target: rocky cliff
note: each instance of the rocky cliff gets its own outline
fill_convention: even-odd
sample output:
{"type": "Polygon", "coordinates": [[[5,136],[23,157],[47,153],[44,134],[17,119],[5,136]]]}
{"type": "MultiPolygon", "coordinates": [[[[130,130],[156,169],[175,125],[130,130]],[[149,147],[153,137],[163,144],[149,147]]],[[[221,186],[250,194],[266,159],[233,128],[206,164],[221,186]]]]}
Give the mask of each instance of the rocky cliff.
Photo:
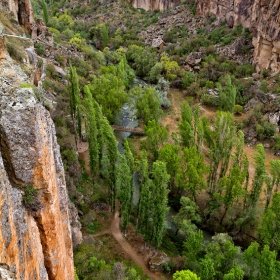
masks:
{"type": "Polygon", "coordinates": [[[65,184],[64,171],[56,138],[54,125],[49,113],[36,99],[32,89],[26,88],[20,84],[28,82],[28,78],[16,64],[6,55],[2,36],[1,40],[0,61],[0,200],[0,263],[5,263],[11,273],[15,274],[17,279],[50,279],[63,280],[74,279],[71,232],[69,219],[68,198],[65,184]],[[36,190],[36,195],[30,194],[27,189],[36,190]],[[37,203],[31,204],[32,199],[37,203]]]}
{"type": "MultiPolygon", "coordinates": [[[[254,57],[254,63],[258,71],[264,68],[270,69],[274,72],[280,71],[280,0],[195,0],[197,4],[197,15],[205,15],[210,13],[215,15],[218,23],[226,20],[228,25],[231,27],[241,24],[249,29],[253,35],[254,57]]],[[[129,0],[135,8],[142,8],[146,10],[163,10],[174,6],[177,3],[182,1],[160,0],[129,0]]]]}
{"type": "Polygon", "coordinates": [[[180,2],[180,0],[129,0],[133,7],[137,8],[141,8],[147,10],[165,10],[169,8],[174,7],[176,3],[180,2]]]}
{"type": "Polygon", "coordinates": [[[5,9],[11,12],[13,17],[18,21],[20,25],[24,26],[28,33],[31,34],[31,31],[33,23],[34,23],[33,12],[30,0],[1,0],[0,3],[0,10],[5,9]]]}
{"type": "Polygon", "coordinates": [[[197,14],[204,15],[210,12],[216,16],[219,21],[227,20],[228,25],[233,26],[241,24],[245,27],[249,28],[253,35],[254,57],[254,62],[258,70],[265,68],[269,68],[275,72],[280,70],[280,0],[223,0],[219,1],[215,0],[198,0],[197,14]]]}

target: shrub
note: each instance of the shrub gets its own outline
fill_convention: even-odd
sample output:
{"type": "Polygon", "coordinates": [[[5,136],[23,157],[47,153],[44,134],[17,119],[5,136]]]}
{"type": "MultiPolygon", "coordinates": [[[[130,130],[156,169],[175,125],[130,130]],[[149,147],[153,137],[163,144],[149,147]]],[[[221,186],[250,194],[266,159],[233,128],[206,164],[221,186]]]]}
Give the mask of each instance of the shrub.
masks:
{"type": "Polygon", "coordinates": [[[38,42],[34,44],[35,50],[38,55],[45,55],[46,51],[44,45],[42,43],[38,42]]]}
{"type": "Polygon", "coordinates": [[[13,59],[19,62],[20,62],[24,59],[25,55],[24,54],[19,48],[19,47],[14,44],[10,42],[7,42],[6,47],[9,54],[13,59]]]}
{"type": "Polygon", "coordinates": [[[256,131],[258,139],[266,139],[271,137],[274,136],[274,135],[276,131],[275,125],[267,121],[264,122],[256,125],[256,131]]]}
{"type": "Polygon", "coordinates": [[[28,212],[30,212],[34,213],[43,208],[42,203],[40,202],[38,190],[37,190],[31,185],[27,185],[24,191],[23,199],[23,203],[28,212]]]}
{"type": "Polygon", "coordinates": [[[235,105],[233,110],[234,114],[239,115],[243,112],[243,106],[237,104],[235,105]]]}
{"type": "Polygon", "coordinates": [[[201,99],[202,104],[206,105],[207,106],[217,107],[218,105],[218,98],[215,96],[207,94],[202,94],[201,99]]]}

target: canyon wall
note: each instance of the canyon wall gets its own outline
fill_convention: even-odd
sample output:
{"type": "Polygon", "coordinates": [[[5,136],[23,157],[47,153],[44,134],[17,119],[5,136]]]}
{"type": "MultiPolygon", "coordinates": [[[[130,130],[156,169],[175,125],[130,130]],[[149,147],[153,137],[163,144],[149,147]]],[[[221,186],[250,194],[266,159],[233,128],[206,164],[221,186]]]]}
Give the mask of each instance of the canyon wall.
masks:
{"type": "MultiPolygon", "coordinates": [[[[26,88],[21,84],[29,82],[28,77],[24,74],[19,66],[15,65],[3,49],[3,43],[1,48],[0,73],[0,221],[0,263],[4,263],[9,271],[15,275],[15,279],[26,280],[36,279],[65,280],[74,280],[73,257],[70,222],[69,223],[68,197],[65,182],[64,171],[56,138],[54,125],[49,113],[42,104],[38,102],[31,88],[26,88]],[[36,189],[36,195],[30,195],[27,189],[36,189]]],[[[0,37],[1,42],[4,37],[0,37]]]]}
{"type": "Polygon", "coordinates": [[[33,12],[31,2],[30,0],[1,0],[0,3],[0,9],[5,9],[11,12],[14,18],[14,19],[18,21],[20,25],[24,26],[24,27],[29,34],[31,34],[32,24],[33,26],[34,21],[33,12]]]}
{"type": "Polygon", "coordinates": [[[227,20],[228,25],[233,26],[240,24],[244,27],[248,27],[253,35],[254,57],[254,62],[258,71],[264,68],[268,68],[275,72],[280,71],[280,0],[202,0],[198,0],[197,11],[197,15],[204,15],[208,13],[211,13],[215,15],[219,21],[227,20]]]}
{"type": "Polygon", "coordinates": [[[180,0],[155,0],[157,1],[149,0],[129,0],[131,4],[134,8],[141,8],[145,10],[165,10],[169,8],[174,7],[176,3],[180,2],[180,0]]]}
{"type": "MultiPolygon", "coordinates": [[[[218,23],[226,20],[229,26],[232,27],[241,24],[249,29],[253,36],[254,56],[254,63],[258,71],[264,68],[270,69],[274,72],[280,72],[280,0],[195,0],[197,7],[197,15],[202,16],[210,13],[215,15],[218,23]]],[[[182,1],[172,0],[129,0],[132,5],[136,8],[142,8],[146,10],[164,10],[173,6],[182,1]]]]}

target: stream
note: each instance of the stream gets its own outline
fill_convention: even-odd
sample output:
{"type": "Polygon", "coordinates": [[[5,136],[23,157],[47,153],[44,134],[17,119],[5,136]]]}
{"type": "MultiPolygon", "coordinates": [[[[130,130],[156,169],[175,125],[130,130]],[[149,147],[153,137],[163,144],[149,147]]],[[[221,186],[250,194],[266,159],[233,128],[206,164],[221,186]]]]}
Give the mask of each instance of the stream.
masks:
{"type": "MultiPolygon", "coordinates": [[[[138,125],[138,121],[135,115],[135,111],[132,105],[134,101],[133,99],[128,102],[124,104],[115,120],[115,125],[128,127],[131,128],[136,128],[138,125]]],[[[169,211],[166,215],[166,228],[174,234],[177,232],[178,228],[175,224],[173,218],[178,212],[174,208],[170,207],[169,211]]],[[[123,143],[125,139],[131,135],[131,132],[115,131],[115,135],[118,142],[118,148],[120,153],[124,153],[123,143]]],[[[132,201],[133,206],[136,206],[138,202],[140,194],[139,193],[139,188],[138,175],[135,171],[134,176],[134,188],[133,203],[132,201]]],[[[213,235],[208,232],[209,231],[202,230],[203,232],[204,240],[210,242],[213,235]]],[[[140,85],[143,87],[149,86],[144,81],[138,78],[135,78],[134,83],[136,85],[140,85]]]]}

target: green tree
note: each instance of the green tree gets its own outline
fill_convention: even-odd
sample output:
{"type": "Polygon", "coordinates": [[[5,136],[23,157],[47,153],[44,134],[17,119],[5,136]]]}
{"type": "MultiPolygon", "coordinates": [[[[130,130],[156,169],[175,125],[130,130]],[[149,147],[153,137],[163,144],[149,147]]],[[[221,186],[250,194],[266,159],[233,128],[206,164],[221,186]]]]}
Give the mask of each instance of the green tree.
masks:
{"type": "Polygon", "coordinates": [[[100,32],[101,42],[103,48],[107,46],[109,42],[109,38],[110,40],[109,35],[108,28],[106,24],[101,24],[100,28],[100,32]]]}
{"type": "Polygon", "coordinates": [[[196,203],[189,198],[187,197],[182,196],[180,200],[181,207],[179,211],[174,218],[174,221],[181,233],[187,236],[196,229],[196,225],[193,223],[199,223],[201,222],[201,218],[199,214],[199,209],[196,203]]]}
{"type": "Polygon", "coordinates": [[[115,204],[117,191],[116,188],[116,165],[118,161],[119,157],[119,153],[115,136],[113,131],[108,121],[105,117],[102,117],[100,121],[100,136],[99,141],[101,158],[100,156],[100,172],[102,176],[103,176],[108,187],[108,196],[111,207],[112,212],[116,211],[115,210],[115,204]]]}
{"type": "Polygon", "coordinates": [[[218,83],[219,99],[219,109],[222,111],[227,111],[232,113],[234,108],[236,96],[236,88],[234,84],[232,83],[231,78],[229,75],[226,78],[226,83],[224,88],[222,88],[221,84],[218,83]]]}
{"type": "Polygon", "coordinates": [[[158,121],[158,120],[162,114],[162,111],[160,107],[160,100],[154,88],[146,87],[143,91],[140,86],[138,87],[134,87],[131,92],[132,95],[136,96],[136,102],[135,107],[137,111],[136,114],[137,117],[142,119],[145,125],[149,122],[148,121],[154,120],[158,121]]]}
{"type": "Polygon", "coordinates": [[[167,207],[168,199],[168,194],[169,190],[167,188],[170,176],[168,174],[166,170],[166,163],[159,161],[154,162],[151,174],[152,178],[151,193],[151,204],[150,204],[152,220],[150,236],[150,240],[158,247],[161,243],[164,232],[165,215],[169,208],[167,207]]]}
{"type": "Polygon", "coordinates": [[[49,21],[49,17],[48,6],[45,0],[41,0],[41,4],[43,9],[43,18],[46,25],[47,26],[49,21]]]}
{"type": "Polygon", "coordinates": [[[226,175],[228,169],[230,158],[231,153],[234,146],[234,141],[235,131],[234,120],[232,114],[224,112],[218,112],[214,126],[212,131],[204,125],[205,137],[209,148],[210,168],[210,172],[207,180],[210,194],[212,197],[216,189],[218,180],[226,175]]]}
{"type": "Polygon", "coordinates": [[[157,160],[158,156],[159,150],[167,139],[168,139],[168,132],[166,128],[162,126],[155,120],[151,120],[150,122],[149,120],[147,126],[144,127],[145,135],[147,136],[147,140],[144,142],[144,146],[148,152],[152,155],[153,161],[157,160]]]}
{"type": "Polygon", "coordinates": [[[115,116],[119,111],[122,106],[128,99],[127,92],[126,94],[124,80],[118,77],[118,68],[114,66],[107,67],[102,67],[102,74],[99,76],[94,78],[89,87],[93,96],[102,108],[103,113],[108,119],[111,123],[113,121],[115,116]]]}
{"type": "Polygon", "coordinates": [[[96,121],[98,116],[97,116],[94,104],[94,101],[91,94],[89,89],[87,85],[84,88],[84,95],[83,104],[84,106],[83,113],[85,117],[85,124],[87,139],[89,147],[89,164],[92,176],[96,176],[99,172],[99,153],[98,132],[97,123],[96,121]]]}
{"type": "Polygon", "coordinates": [[[131,209],[131,205],[133,196],[133,180],[132,176],[131,171],[126,158],[124,155],[120,155],[119,160],[116,166],[116,187],[118,191],[118,197],[120,204],[119,212],[122,219],[122,226],[126,232],[126,230],[129,221],[131,209]]]}
{"type": "Polygon", "coordinates": [[[70,81],[71,85],[70,94],[70,110],[72,118],[74,122],[75,130],[81,138],[81,131],[82,121],[80,103],[80,93],[78,76],[76,70],[76,68],[71,66],[70,69],[70,81]]]}
{"type": "Polygon", "coordinates": [[[175,185],[175,178],[177,173],[179,161],[179,153],[180,147],[176,145],[173,145],[169,143],[165,143],[163,147],[159,150],[159,160],[165,162],[166,164],[167,171],[170,176],[170,191],[171,189],[171,192],[175,185]]]}
{"type": "Polygon", "coordinates": [[[264,213],[262,217],[262,220],[259,227],[259,236],[263,243],[269,245],[271,249],[276,250],[276,251],[280,250],[280,220],[278,212],[279,212],[280,202],[280,193],[275,193],[272,200],[272,205],[268,207],[268,208],[264,213]]]}
{"type": "Polygon", "coordinates": [[[144,151],[141,151],[141,155],[140,159],[137,163],[137,170],[139,177],[139,200],[137,206],[137,232],[139,232],[144,236],[144,240],[147,241],[149,236],[149,230],[148,228],[150,216],[150,208],[151,196],[150,187],[152,183],[150,178],[149,177],[149,169],[147,155],[146,151],[142,150],[144,151]]]}
{"type": "Polygon", "coordinates": [[[193,200],[197,202],[197,195],[207,186],[205,183],[204,175],[206,175],[208,171],[208,166],[204,162],[204,155],[198,152],[195,146],[188,148],[184,148],[183,152],[180,158],[177,172],[176,177],[176,182],[178,186],[178,189],[184,190],[191,195],[193,200]]]}
{"type": "Polygon", "coordinates": [[[189,270],[183,270],[181,271],[175,271],[177,272],[173,274],[173,280],[200,280],[200,278],[194,273],[189,270]]]}
{"type": "Polygon", "coordinates": [[[183,247],[184,249],[183,253],[183,257],[186,267],[190,268],[190,269],[195,271],[199,271],[200,267],[200,262],[199,264],[200,256],[201,252],[204,245],[203,239],[204,240],[202,231],[198,229],[197,233],[196,231],[191,232],[190,234],[184,243],[183,247]]]}

